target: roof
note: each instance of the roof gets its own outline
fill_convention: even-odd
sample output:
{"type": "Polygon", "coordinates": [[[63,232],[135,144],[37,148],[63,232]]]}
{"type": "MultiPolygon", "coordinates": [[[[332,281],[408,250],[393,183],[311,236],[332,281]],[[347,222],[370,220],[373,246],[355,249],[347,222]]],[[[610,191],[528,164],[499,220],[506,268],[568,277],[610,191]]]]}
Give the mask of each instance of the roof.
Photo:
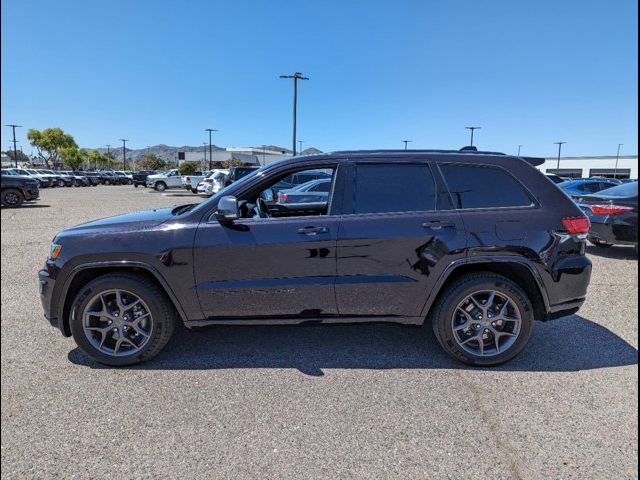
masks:
{"type": "MultiPolygon", "coordinates": [[[[490,156],[509,157],[504,152],[480,151],[472,147],[465,147],[460,150],[447,150],[443,149],[401,150],[377,149],[371,150],[347,150],[316,154],[298,156],[297,158],[315,159],[347,156],[350,157],[377,157],[400,158],[435,155],[450,155],[469,159],[479,156],[490,156]]],[[[545,162],[545,158],[525,157],[511,157],[514,158],[519,158],[535,166],[541,165],[545,162]]]]}

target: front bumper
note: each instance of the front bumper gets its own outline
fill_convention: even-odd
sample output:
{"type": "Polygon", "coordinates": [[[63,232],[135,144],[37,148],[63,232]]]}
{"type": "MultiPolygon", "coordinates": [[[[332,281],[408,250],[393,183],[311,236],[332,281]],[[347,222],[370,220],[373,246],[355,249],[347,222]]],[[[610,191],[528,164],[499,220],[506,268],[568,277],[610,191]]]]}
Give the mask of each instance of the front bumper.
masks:
{"type": "Polygon", "coordinates": [[[53,311],[53,291],[55,287],[55,280],[51,275],[49,271],[45,268],[38,272],[39,282],[39,294],[45,317],[51,325],[57,328],[60,328],[60,324],[58,316],[53,311]]]}
{"type": "Polygon", "coordinates": [[[39,189],[37,185],[29,185],[22,188],[22,192],[24,196],[26,201],[38,199],[39,195],[39,189]]]}

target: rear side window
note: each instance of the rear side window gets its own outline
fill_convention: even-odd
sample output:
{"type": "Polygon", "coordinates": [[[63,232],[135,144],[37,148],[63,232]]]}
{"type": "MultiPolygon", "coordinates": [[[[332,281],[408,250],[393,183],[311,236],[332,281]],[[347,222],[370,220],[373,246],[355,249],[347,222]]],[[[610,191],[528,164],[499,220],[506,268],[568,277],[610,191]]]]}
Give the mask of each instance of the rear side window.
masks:
{"type": "Polygon", "coordinates": [[[434,210],[436,198],[434,180],[428,165],[388,164],[360,165],[356,166],[355,191],[355,213],[377,213],[423,211],[434,210]]]}
{"type": "Polygon", "coordinates": [[[531,206],[532,201],[528,194],[519,182],[505,170],[496,167],[446,164],[440,166],[457,210],[458,209],[491,208],[531,206]]]}

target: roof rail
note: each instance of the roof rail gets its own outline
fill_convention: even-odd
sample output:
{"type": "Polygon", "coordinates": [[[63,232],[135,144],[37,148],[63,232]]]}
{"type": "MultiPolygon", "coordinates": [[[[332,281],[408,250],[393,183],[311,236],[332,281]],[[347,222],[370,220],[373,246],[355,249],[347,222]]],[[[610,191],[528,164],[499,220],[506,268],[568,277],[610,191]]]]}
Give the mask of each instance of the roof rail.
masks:
{"type": "Polygon", "coordinates": [[[361,150],[347,150],[328,152],[333,155],[362,154],[362,155],[369,154],[405,154],[428,153],[460,154],[461,153],[467,154],[492,155],[507,155],[502,152],[480,151],[475,147],[462,147],[464,148],[459,150],[437,149],[383,149],[361,150]]]}

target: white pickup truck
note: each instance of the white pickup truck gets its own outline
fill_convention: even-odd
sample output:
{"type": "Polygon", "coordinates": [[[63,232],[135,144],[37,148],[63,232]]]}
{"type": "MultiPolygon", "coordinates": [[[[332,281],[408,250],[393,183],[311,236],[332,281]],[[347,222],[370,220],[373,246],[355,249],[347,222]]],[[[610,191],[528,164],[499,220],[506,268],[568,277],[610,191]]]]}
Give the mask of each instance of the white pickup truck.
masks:
{"type": "Polygon", "coordinates": [[[182,181],[182,177],[177,169],[174,169],[167,172],[151,175],[148,176],[146,180],[146,186],[160,192],[173,188],[183,188],[182,181]]]}

